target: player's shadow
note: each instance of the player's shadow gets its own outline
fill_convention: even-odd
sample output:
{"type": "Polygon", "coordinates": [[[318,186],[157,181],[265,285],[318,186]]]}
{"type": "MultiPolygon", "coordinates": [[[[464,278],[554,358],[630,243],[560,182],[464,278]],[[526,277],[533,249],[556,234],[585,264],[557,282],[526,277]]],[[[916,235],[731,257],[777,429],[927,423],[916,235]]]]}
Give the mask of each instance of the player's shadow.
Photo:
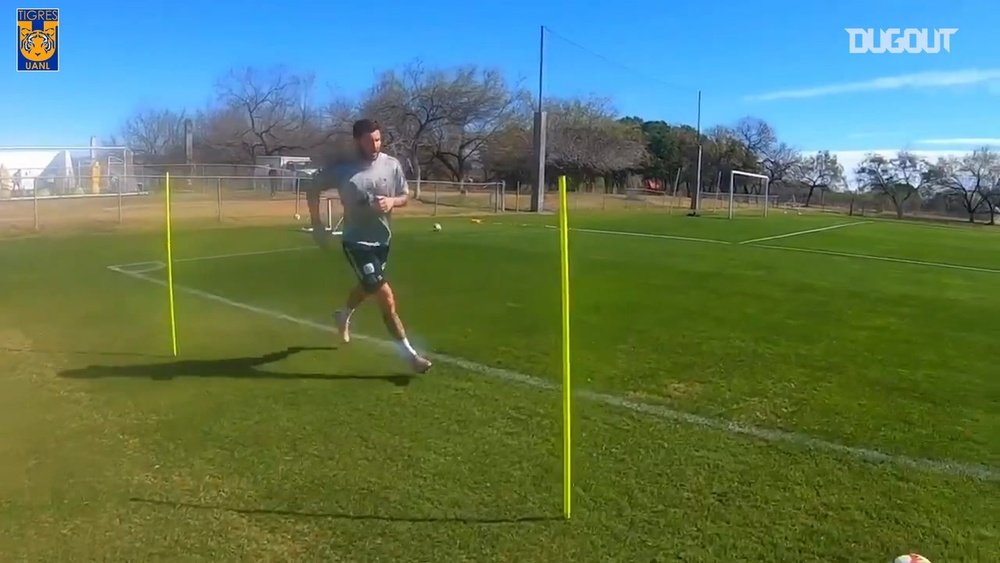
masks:
{"type": "Polygon", "coordinates": [[[407,386],[412,379],[412,375],[374,375],[370,376],[314,373],[296,373],[269,371],[260,367],[284,360],[293,355],[304,351],[323,350],[337,350],[333,347],[288,347],[283,350],[259,356],[205,360],[201,359],[193,359],[153,363],[122,365],[94,365],[62,371],[59,375],[66,378],[83,379],[118,377],[149,378],[155,380],[165,381],[180,377],[217,378],[308,380],[320,380],[341,381],[345,380],[366,381],[385,381],[397,386],[407,386]]]}
{"type": "Polygon", "coordinates": [[[499,517],[492,518],[480,517],[424,517],[399,515],[361,514],[345,512],[326,512],[255,508],[240,508],[198,503],[157,500],[132,497],[129,502],[158,506],[214,511],[226,511],[246,515],[267,515],[340,520],[415,523],[447,523],[487,525],[532,523],[561,521],[562,517],[550,516],[499,517]]]}

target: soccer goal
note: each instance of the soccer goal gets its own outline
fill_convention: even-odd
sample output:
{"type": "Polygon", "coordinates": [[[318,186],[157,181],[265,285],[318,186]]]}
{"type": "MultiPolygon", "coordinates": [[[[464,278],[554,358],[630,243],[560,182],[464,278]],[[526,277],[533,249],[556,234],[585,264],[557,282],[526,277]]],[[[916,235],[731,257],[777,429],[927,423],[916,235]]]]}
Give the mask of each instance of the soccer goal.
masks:
{"type": "MultiPolygon", "coordinates": [[[[343,216],[338,216],[334,222],[334,207],[339,204],[339,200],[335,201],[335,198],[325,198],[326,206],[325,223],[324,230],[335,236],[339,236],[343,234],[342,226],[343,222],[343,216]]],[[[313,232],[314,228],[311,226],[306,226],[301,229],[305,232],[313,232]]],[[[299,217],[298,212],[295,217],[299,217]]]]}
{"type": "MultiPolygon", "coordinates": [[[[503,213],[506,208],[506,190],[504,181],[490,182],[459,182],[432,180],[421,180],[420,184],[419,195],[416,199],[422,203],[433,206],[433,215],[453,213],[477,212],[488,213],[503,213]]],[[[415,180],[410,180],[410,189],[414,191],[417,184],[415,180]]]]}
{"type": "Polygon", "coordinates": [[[763,209],[763,216],[766,218],[770,204],[769,183],[769,178],[765,175],[736,170],[732,170],[730,175],[729,190],[729,206],[728,213],[729,219],[733,219],[737,205],[749,207],[753,207],[757,205],[762,205],[763,209]],[[746,178],[749,181],[758,180],[761,184],[761,188],[758,193],[750,193],[736,194],[736,177],[746,178]]]}

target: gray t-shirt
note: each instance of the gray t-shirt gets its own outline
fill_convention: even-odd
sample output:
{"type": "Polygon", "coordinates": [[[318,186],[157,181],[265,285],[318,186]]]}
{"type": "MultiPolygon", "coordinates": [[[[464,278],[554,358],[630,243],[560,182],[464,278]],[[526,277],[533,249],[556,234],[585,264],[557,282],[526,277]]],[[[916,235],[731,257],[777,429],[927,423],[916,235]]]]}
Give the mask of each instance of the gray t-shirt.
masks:
{"type": "Polygon", "coordinates": [[[344,210],[343,221],[343,240],[376,245],[388,245],[391,239],[390,213],[384,213],[377,208],[376,196],[396,197],[409,194],[408,185],[401,165],[397,159],[381,152],[374,161],[355,160],[335,168],[332,175],[332,188],[337,189],[344,210]]]}

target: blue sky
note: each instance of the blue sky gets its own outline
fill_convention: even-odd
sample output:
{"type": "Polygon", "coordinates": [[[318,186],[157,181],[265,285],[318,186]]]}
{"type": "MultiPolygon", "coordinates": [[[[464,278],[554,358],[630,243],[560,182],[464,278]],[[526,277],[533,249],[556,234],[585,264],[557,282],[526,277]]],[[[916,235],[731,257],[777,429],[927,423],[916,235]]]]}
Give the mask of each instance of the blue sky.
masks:
{"type": "MultiPolygon", "coordinates": [[[[57,73],[16,73],[13,52],[0,76],[0,145],[59,145],[88,143],[89,136],[113,133],[132,110],[143,106],[200,108],[211,100],[213,79],[232,66],[281,64],[317,73],[317,96],[360,93],[380,70],[418,59],[433,67],[470,63],[499,67],[534,90],[537,83],[539,25],[554,31],[546,37],[545,95],[592,94],[612,97],[623,114],[695,123],[697,90],[703,90],[702,126],[731,122],[746,114],[761,117],[774,125],[782,139],[802,150],[858,151],[900,148],[963,151],[983,142],[1000,143],[1000,43],[995,40],[1000,18],[995,0],[964,1],[879,0],[714,2],[710,3],[622,0],[584,8],[579,0],[384,2],[285,1],[257,11],[248,2],[174,0],[141,2],[78,0],[37,6],[61,8],[61,70],[57,73]],[[950,55],[849,55],[846,27],[957,27],[950,55]]],[[[5,2],[7,18],[25,5],[5,2]]]]}

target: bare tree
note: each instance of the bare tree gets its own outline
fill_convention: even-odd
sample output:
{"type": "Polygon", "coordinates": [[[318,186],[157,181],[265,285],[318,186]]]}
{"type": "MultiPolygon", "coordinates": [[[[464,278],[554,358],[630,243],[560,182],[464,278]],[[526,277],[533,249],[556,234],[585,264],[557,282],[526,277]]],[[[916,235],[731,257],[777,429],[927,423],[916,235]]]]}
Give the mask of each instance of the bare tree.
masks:
{"type": "Polygon", "coordinates": [[[777,137],[773,128],[763,120],[755,117],[744,117],[737,122],[732,129],[733,135],[740,142],[744,145],[746,149],[763,161],[765,153],[772,147],[777,144],[777,137]]]}
{"type": "Polygon", "coordinates": [[[648,155],[641,127],[634,123],[618,121],[613,110],[607,100],[598,98],[554,101],[549,103],[549,115],[547,149],[547,164],[560,172],[589,181],[600,175],[639,168],[646,162],[648,155]]]}
{"type": "Polygon", "coordinates": [[[247,162],[256,163],[257,156],[285,154],[292,152],[310,150],[326,141],[333,134],[319,125],[322,120],[319,112],[308,103],[308,94],[313,82],[312,76],[293,74],[280,67],[263,71],[252,68],[232,70],[217,81],[216,90],[221,107],[216,108],[203,119],[209,122],[204,135],[206,142],[216,148],[235,149],[242,153],[247,162]]]}
{"type": "Polygon", "coordinates": [[[479,158],[481,149],[500,130],[514,120],[526,121],[530,113],[530,96],[509,88],[500,72],[495,70],[479,71],[474,67],[465,67],[457,70],[447,87],[445,104],[449,109],[449,118],[429,134],[434,140],[434,157],[448,169],[455,180],[462,181],[467,174],[470,161],[479,158]]]}
{"type": "Polygon", "coordinates": [[[876,154],[869,154],[859,165],[856,172],[864,186],[873,192],[889,199],[896,210],[897,218],[903,218],[906,202],[928,188],[931,177],[928,162],[907,151],[899,151],[895,157],[889,158],[876,154]]]}
{"type": "Polygon", "coordinates": [[[433,133],[451,120],[453,108],[448,104],[451,82],[446,72],[426,70],[418,61],[407,65],[401,71],[391,70],[381,74],[361,105],[362,114],[377,119],[383,126],[384,143],[387,149],[399,157],[418,180],[416,190],[419,198],[421,171],[422,167],[428,166],[434,158],[435,148],[433,133]]]}
{"type": "MultiPolygon", "coordinates": [[[[989,196],[1000,179],[1000,155],[992,151],[986,146],[960,158],[942,158],[930,169],[931,183],[953,199],[959,202],[968,214],[969,223],[974,223],[976,213],[983,207],[992,208],[989,196]]],[[[993,213],[991,208],[991,222],[993,213]]]]}
{"type": "Polygon", "coordinates": [[[487,179],[503,179],[511,184],[518,182],[528,182],[531,176],[532,154],[533,144],[532,130],[524,124],[511,123],[490,137],[483,145],[481,152],[482,163],[487,179]]]}
{"type": "Polygon", "coordinates": [[[809,207],[812,198],[816,189],[828,190],[844,182],[844,175],[843,166],[838,163],[836,155],[831,155],[829,151],[821,151],[815,155],[801,157],[792,171],[792,177],[803,185],[807,187],[808,191],[804,206],[809,207]]]}
{"type": "Polygon", "coordinates": [[[776,188],[788,180],[794,178],[796,166],[801,162],[799,152],[784,142],[780,142],[765,147],[761,156],[761,166],[768,177],[770,186],[776,188]]]}
{"type": "MultiPolygon", "coordinates": [[[[717,126],[706,131],[707,141],[704,147],[704,156],[703,177],[712,178],[714,182],[723,177],[728,178],[731,171],[736,170],[751,172],[762,172],[758,159],[741,137],[743,137],[736,129],[724,126],[717,126]]],[[[743,184],[744,193],[750,193],[750,182],[743,184]]],[[[718,186],[719,191],[723,191],[722,186],[718,186]]]]}
{"type": "Polygon", "coordinates": [[[184,112],[177,112],[167,109],[143,108],[135,112],[127,118],[121,128],[121,137],[126,146],[130,148],[137,159],[147,162],[156,162],[169,160],[183,155],[184,147],[184,121],[187,117],[184,112]]]}
{"type": "Polygon", "coordinates": [[[328,102],[320,109],[316,111],[319,119],[319,127],[324,133],[322,141],[306,153],[321,167],[352,158],[355,153],[354,143],[352,137],[352,123],[360,117],[357,108],[351,100],[338,96],[332,96],[328,102]]]}
{"type": "Polygon", "coordinates": [[[994,226],[996,223],[996,217],[999,212],[1000,214],[1000,171],[997,171],[993,178],[993,185],[989,189],[985,189],[981,192],[990,215],[989,224],[994,226]]]}
{"type": "Polygon", "coordinates": [[[742,146],[742,150],[750,152],[759,164],[759,171],[768,176],[770,185],[776,187],[781,184],[792,175],[793,169],[797,164],[799,155],[797,150],[783,142],[779,142],[776,132],[772,126],[762,119],[748,116],[737,121],[733,127],[729,130],[733,139],[742,146]]]}

